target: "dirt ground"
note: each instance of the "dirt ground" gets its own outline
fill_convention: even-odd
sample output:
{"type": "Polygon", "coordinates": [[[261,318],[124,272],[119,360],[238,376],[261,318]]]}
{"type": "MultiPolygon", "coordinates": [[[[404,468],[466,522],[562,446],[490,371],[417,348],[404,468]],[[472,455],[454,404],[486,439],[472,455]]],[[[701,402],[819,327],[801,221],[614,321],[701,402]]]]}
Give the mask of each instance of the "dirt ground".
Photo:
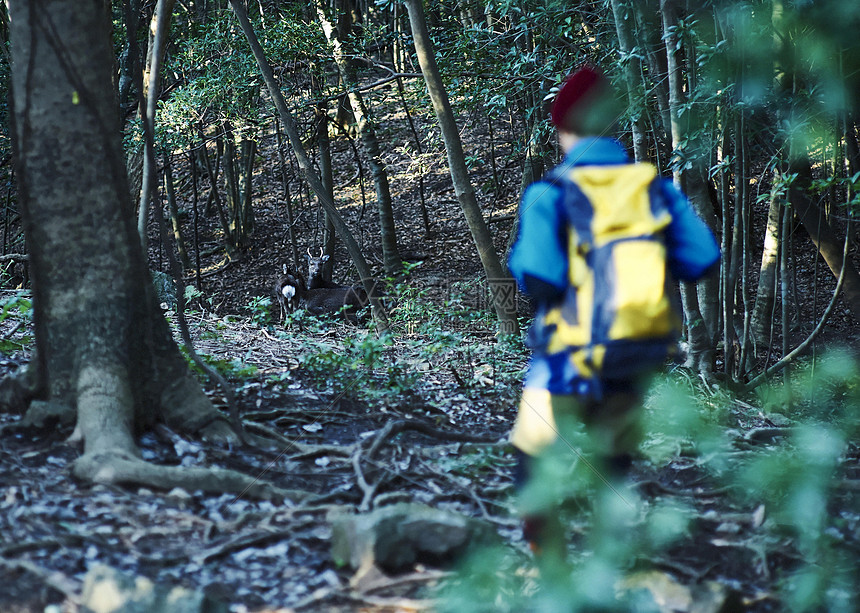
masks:
{"type": "MultiPolygon", "coordinates": [[[[232,611],[432,611],[440,582],[451,578],[450,570],[419,565],[404,574],[354,578],[352,569],[337,567],[330,552],[331,532],[327,518],[331,512],[412,501],[455,511],[489,522],[523,573],[533,572],[535,562],[522,541],[512,482],[513,455],[505,440],[514,416],[513,386],[477,379],[461,388],[450,374],[436,370],[397,402],[370,402],[327,389],[301,371],[292,350],[301,339],[278,340],[268,330],[244,322],[222,328],[219,339],[200,340],[201,352],[228,360],[240,349],[244,365],[257,365],[257,374],[238,381],[243,418],[251,431],[264,426],[288,440],[280,454],[213,447],[163,429],[141,436],[143,458],[161,464],[234,468],[284,487],[311,491],[314,497],[299,505],[278,505],[234,496],[83,485],[70,478],[69,467],[80,451],[66,443],[67,429],[47,431],[8,429],[19,417],[0,415],[0,492],[0,610],[11,613],[41,613],[50,603],[72,612],[86,571],[99,563],[164,584],[197,588],[232,604],[232,611]],[[368,448],[380,441],[380,452],[367,461],[368,448]],[[467,433],[475,442],[454,441],[467,433]]],[[[683,538],[650,559],[648,564],[689,587],[715,581],[745,605],[740,609],[760,612],[785,610],[777,597],[779,580],[803,562],[795,541],[768,517],[770,509],[726,485],[703,467],[702,459],[680,451],[661,463],[638,462],[631,477],[646,509],[661,505],[685,505],[695,517],[683,538]]],[[[833,497],[831,536],[856,554],[860,545],[856,482],[860,475],[860,455],[855,444],[842,464],[845,488],[833,497]]],[[[776,448],[787,431],[747,405],[734,404],[727,419],[734,426],[732,450],[740,457],[754,449],[776,448]]],[[[586,512],[571,524],[572,555],[584,555],[591,517],[586,512]]]]}
{"type": "MultiPolygon", "coordinates": [[[[70,465],[80,452],[65,441],[70,429],[26,430],[16,427],[19,415],[0,416],[0,613],[74,611],[84,575],[98,563],[165,584],[197,588],[231,603],[232,611],[404,611],[433,609],[439,583],[451,578],[451,571],[420,565],[399,576],[378,575],[354,581],[352,570],[336,566],[330,552],[329,513],[413,500],[486,520],[527,577],[535,565],[522,540],[512,484],[513,453],[507,443],[527,354],[521,347],[499,349],[490,319],[473,316],[485,299],[477,287],[481,269],[445,170],[444,152],[437,148],[420,158],[433,233],[427,236],[421,223],[417,160],[399,141],[387,153],[402,254],[416,266],[403,285],[408,289],[393,311],[400,333],[373,368],[337,372],[338,358],[361,351],[343,340],[359,335],[358,329],[343,323],[279,325],[258,299],[272,299],[272,285],[282,263],[291,261],[279,164],[270,134],[262,142],[256,173],[255,232],[236,260],[226,259],[214,217],[200,220],[199,237],[203,282],[188,314],[198,350],[229,373],[239,390],[240,411],[250,431],[275,433],[284,439],[281,454],[213,447],[162,428],[140,437],[144,459],[170,465],[231,467],[286,488],[308,490],[314,497],[299,505],[277,505],[234,496],[83,485],[70,478],[70,465]],[[425,321],[437,321],[440,330],[421,329],[425,321]],[[368,447],[378,444],[379,454],[367,460],[368,447]]],[[[687,587],[718,581],[746,611],[783,611],[778,595],[780,582],[804,561],[793,538],[768,519],[769,509],[725,485],[684,448],[658,464],[642,460],[631,477],[646,505],[678,502],[692,509],[695,519],[684,536],[649,562],[687,587]]],[[[374,268],[381,266],[371,184],[365,182],[365,207],[348,145],[335,143],[337,198],[374,268]]],[[[780,445],[791,423],[775,422],[756,405],[727,400],[723,423],[737,456],[780,445]]],[[[855,556],[860,552],[860,519],[856,485],[860,476],[857,442],[849,444],[840,467],[843,488],[833,494],[831,537],[855,556]]],[[[505,251],[518,189],[519,167],[507,158],[511,151],[497,143],[496,172],[501,184],[478,192],[501,254],[505,251]]],[[[318,249],[322,239],[320,213],[293,178],[291,187],[301,251],[318,249]]],[[[0,361],[0,375],[14,370],[30,358],[26,325],[11,317],[0,324],[3,337],[23,345],[0,361]]],[[[180,180],[185,238],[193,246],[191,188],[180,180]]],[[[334,278],[345,283],[355,281],[342,248],[337,250],[334,278]]],[[[573,555],[581,554],[590,519],[587,515],[573,528],[573,555]]],[[[474,168],[476,184],[490,185],[492,163],[485,158],[474,168]]],[[[484,135],[475,130],[472,150],[489,151],[484,135]]],[[[836,329],[852,329],[851,317],[840,309],[836,329]]],[[[165,267],[155,237],[150,259],[165,267]]],[[[209,390],[219,407],[224,400],[209,390]]]]}

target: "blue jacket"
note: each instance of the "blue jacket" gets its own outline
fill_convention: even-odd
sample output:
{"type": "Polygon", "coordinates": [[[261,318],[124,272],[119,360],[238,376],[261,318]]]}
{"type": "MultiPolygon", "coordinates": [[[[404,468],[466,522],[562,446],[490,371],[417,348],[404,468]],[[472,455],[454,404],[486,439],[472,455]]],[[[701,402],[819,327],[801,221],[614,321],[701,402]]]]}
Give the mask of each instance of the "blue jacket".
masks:
{"type": "MultiPolygon", "coordinates": [[[[521,202],[518,236],[510,254],[508,265],[521,290],[536,300],[539,307],[554,301],[563,295],[568,285],[568,229],[570,225],[567,210],[563,203],[564,189],[546,178],[527,187],[521,202]]],[[[664,231],[668,267],[673,277],[682,281],[697,281],[719,262],[720,252],[713,234],[693,210],[687,199],[669,179],[656,179],[672,220],[664,231]]],[[[575,393],[576,369],[564,355],[536,355],[532,359],[527,386],[546,388],[555,393],[575,393]]],[[[578,142],[568,153],[559,168],[592,165],[619,165],[632,163],[619,141],[608,138],[587,138],[578,142]]]]}
{"type": "MultiPolygon", "coordinates": [[[[518,238],[511,251],[508,264],[510,271],[523,291],[539,301],[546,300],[564,292],[568,280],[567,231],[569,223],[562,202],[562,188],[545,180],[531,184],[524,193],[520,208],[518,238]]],[[[672,220],[665,233],[670,271],[675,278],[682,281],[695,281],[701,278],[719,261],[720,252],[713,234],[693,210],[686,198],[670,180],[661,178],[662,186],[672,220]]],[[[613,165],[631,163],[623,147],[617,140],[606,138],[589,138],[579,141],[568,153],[561,164],[570,167],[582,165],[613,165]]]]}

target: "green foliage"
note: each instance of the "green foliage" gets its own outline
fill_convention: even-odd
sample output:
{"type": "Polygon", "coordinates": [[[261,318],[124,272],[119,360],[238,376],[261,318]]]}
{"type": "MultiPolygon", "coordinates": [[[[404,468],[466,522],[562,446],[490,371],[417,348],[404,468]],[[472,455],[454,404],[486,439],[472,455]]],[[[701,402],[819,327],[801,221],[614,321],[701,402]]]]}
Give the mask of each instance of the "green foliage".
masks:
{"type": "Polygon", "coordinates": [[[273,302],[270,297],[260,297],[259,296],[251,299],[248,305],[243,308],[250,312],[251,321],[255,324],[262,327],[267,326],[271,320],[271,310],[273,302]]]}
{"type": "Polygon", "coordinates": [[[527,605],[531,589],[530,580],[522,571],[525,560],[523,556],[501,546],[485,548],[471,554],[458,568],[457,578],[444,584],[440,592],[441,601],[437,610],[441,613],[509,613],[528,611],[527,605]]]}
{"type": "MultiPolygon", "coordinates": [[[[18,291],[0,299],[0,323],[9,318],[20,320],[19,327],[32,321],[33,315],[32,301],[28,292],[18,291]]],[[[21,350],[32,343],[32,338],[30,334],[25,334],[17,340],[12,340],[9,334],[0,339],[0,353],[8,355],[21,350]]]]}
{"type": "MultiPolygon", "coordinates": [[[[310,316],[301,310],[288,315],[286,324],[294,329],[300,325],[306,346],[313,347],[300,358],[301,366],[318,382],[337,392],[371,402],[379,401],[390,403],[412,400],[425,384],[424,377],[441,371],[447,377],[453,373],[463,393],[486,393],[487,386],[519,385],[526,351],[520,338],[493,338],[491,331],[496,327],[492,314],[471,294],[475,283],[453,283],[444,297],[433,299],[428,289],[418,289],[405,283],[386,288],[386,297],[395,305],[389,312],[390,333],[379,337],[372,331],[350,326],[342,327],[336,341],[331,340],[331,321],[310,316]],[[481,341],[488,336],[491,342],[481,341]]],[[[433,404],[433,398],[427,398],[428,404],[433,404]]]]}
{"type": "MultiPolygon", "coordinates": [[[[195,26],[186,36],[178,39],[179,47],[168,59],[166,71],[182,79],[182,84],[159,107],[158,124],[162,142],[187,145],[190,138],[197,138],[196,131],[208,124],[230,121],[237,135],[253,135],[263,118],[270,113],[268,104],[261,99],[261,78],[257,63],[237,25],[231,10],[215,11],[204,24],[195,26]]],[[[256,17],[255,25],[269,62],[276,68],[311,61],[316,72],[323,70],[317,63],[320,57],[325,57],[322,35],[317,25],[295,14],[301,7],[294,5],[282,7],[273,20],[262,25],[256,17]]]]}
{"type": "Polygon", "coordinates": [[[663,549],[685,536],[693,514],[687,508],[668,504],[644,505],[635,492],[616,483],[610,488],[605,486],[595,468],[570,449],[587,442],[582,436],[575,436],[564,445],[558,445],[538,464],[535,480],[520,494],[520,512],[527,514],[553,508],[560,514],[564,524],[581,526],[584,520],[591,524],[583,546],[584,551],[576,555],[573,562],[563,561],[547,552],[537,560],[526,556],[520,551],[499,546],[487,548],[464,560],[456,575],[441,588],[442,605],[439,610],[452,612],[515,611],[565,613],[581,611],[652,611],[637,592],[620,588],[626,574],[632,571],[637,560],[663,549]],[[567,500],[564,508],[558,508],[558,500],[567,500]]]}
{"type": "Polygon", "coordinates": [[[0,323],[9,317],[20,319],[31,322],[33,314],[32,302],[29,292],[23,291],[19,291],[3,297],[0,301],[0,323]]]}
{"type": "MultiPolygon", "coordinates": [[[[255,376],[258,370],[256,366],[250,365],[237,358],[218,357],[206,354],[199,354],[201,360],[227,378],[240,379],[245,379],[255,376]]],[[[191,359],[184,345],[180,345],[180,349],[192,371],[201,377],[206,375],[191,359]]]]}
{"type": "MultiPolygon", "coordinates": [[[[600,40],[611,24],[571,8],[569,3],[553,0],[549,2],[496,0],[476,6],[471,4],[440,6],[439,22],[432,32],[440,68],[455,112],[483,125],[487,118],[495,122],[509,122],[513,132],[510,148],[498,153],[517,163],[521,162],[525,146],[536,128],[542,133],[542,143],[550,128],[544,112],[546,96],[573,68],[589,58],[593,61],[603,52],[594,37],[595,27],[600,30],[600,40]]],[[[486,162],[486,152],[480,156],[486,162]]]]}
{"type": "Polygon", "coordinates": [[[645,436],[641,448],[646,457],[657,465],[683,454],[695,454],[717,461],[729,442],[724,439],[724,419],[729,398],[725,395],[716,398],[706,395],[702,388],[682,372],[678,372],[673,375],[659,378],[654,383],[646,399],[644,416],[645,436]]]}
{"type": "Polygon", "coordinates": [[[495,445],[465,445],[455,453],[448,453],[440,450],[440,455],[433,461],[440,471],[447,474],[465,477],[471,482],[481,482],[487,474],[491,474],[499,470],[509,470],[513,467],[505,466],[509,463],[503,449],[495,445]]]}
{"type": "Polygon", "coordinates": [[[200,27],[197,37],[182,40],[178,52],[172,55],[169,68],[183,78],[184,85],[159,106],[158,123],[163,135],[181,143],[189,136],[196,136],[188,128],[202,125],[203,113],[208,114],[207,120],[214,123],[223,120],[231,120],[240,132],[245,121],[255,121],[262,106],[258,105],[259,89],[259,71],[252,54],[237,31],[232,14],[228,11],[213,14],[206,26],[200,27]]]}
{"type": "Polygon", "coordinates": [[[853,495],[853,505],[838,489],[841,461],[854,443],[860,422],[860,388],[857,363],[846,354],[835,352],[800,374],[793,383],[791,393],[781,398],[793,397],[797,404],[783,405],[783,410],[791,406],[797,407],[792,416],[797,422],[787,433],[786,441],[778,447],[761,450],[744,463],[739,472],[739,484],[747,495],[765,504],[775,530],[791,537],[803,562],[797,570],[783,572],[782,583],[784,599],[790,611],[843,610],[858,597],[855,579],[860,565],[846,538],[851,532],[850,526],[857,521],[856,513],[834,513],[834,508],[857,508],[857,495],[853,495]]]}
{"type": "Polygon", "coordinates": [[[324,384],[337,393],[352,397],[360,397],[369,400],[384,397],[395,397],[399,394],[410,389],[416,378],[416,373],[409,363],[399,360],[390,349],[394,338],[387,335],[377,337],[372,331],[362,330],[353,335],[346,336],[337,346],[322,342],[317,343],[318,349],[304,356],[301,360],[301,366],[317,381],[324,384]]]}
{"type": "MultiPolygon", "coordinates": [[[[855,579],[860,568],[856,554],[857,492],[840,487],[844,457],[856,455],[860,418],[860,367],[848,353],[834,352],[798,371],[787,394],[767,394],[782,401],[779,408],[790,416],[791,426],[780,439],[736,453],[737,440],[728,441],[723,433],[738,409],[730,395],[709,393],[679,373],[655,381],[644,418],[647,433],[644,449],[657,469],[684,456],[708,471],[743,508],[761,509],[754,542],[775,547],[796,561],[780,568],[776,583],[781,610],[796,612],[849,610],[859,595],[855,579]]],[[[465,559],[456,574],[441,587],[442,611],[657,611],[651,597],[634,588],[642,564],[679,546],[694,546],[700,537],[694,500],[678,496],[645,500],[621,482],[605,481],[588,459],[593,443],[580,425],[559,423],[560,441],[535,464],[534,477],[515,502],[523,515],[557,508],[564,525],[573,526],[578,534],[572,563],[545,556],[534,559],[511,547],[491,546],[465,559]]],[[[470,458],[458,465],[445,458],[452,471],[469,470],[470,458]]],[[[477,461],[468,476],[476,479],[477,461]]]]}

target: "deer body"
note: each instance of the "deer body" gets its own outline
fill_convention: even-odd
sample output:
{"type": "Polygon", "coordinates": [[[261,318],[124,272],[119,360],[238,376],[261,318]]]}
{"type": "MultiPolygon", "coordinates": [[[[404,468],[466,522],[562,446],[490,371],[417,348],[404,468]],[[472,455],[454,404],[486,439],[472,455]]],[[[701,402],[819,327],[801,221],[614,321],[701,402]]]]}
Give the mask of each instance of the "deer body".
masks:
{"type": "Polygon", "coordinates": [[[337,287],[333,288],[318,288],[304,290],[300,295],[299,302],[310,314],[317,315],[338,312],[345,307],[345,313],[354,317],[354,313],[368,304],[366,293],[362,290],[348,287],[337,287]]]}
{"type": "Polygon", "coordinates": [[[355,313],[369,303],[367,295],[364,289],[338,286],[332,287],[319,287],[309,288],[304,279],[299,273],[292,271],[284,264],[284,274],[278,278],[275,289],[281,308],[282,320],[287,311],[291,312],[297,308],[303,308],[312,315],[334,314],[343,310],[348,318],[355,319],[355,313]]]}
{"type": "Polygon", "coordinates": [[[289,270],[285,263],[283,266],[283,274],[279,276],[276,281],[274,290],[279,303],[281,320],[283,321],[287,313],[295,310],[299,304],[299,299],[297,293],[297,289],[301,284],[301,279],[289,270]]]}

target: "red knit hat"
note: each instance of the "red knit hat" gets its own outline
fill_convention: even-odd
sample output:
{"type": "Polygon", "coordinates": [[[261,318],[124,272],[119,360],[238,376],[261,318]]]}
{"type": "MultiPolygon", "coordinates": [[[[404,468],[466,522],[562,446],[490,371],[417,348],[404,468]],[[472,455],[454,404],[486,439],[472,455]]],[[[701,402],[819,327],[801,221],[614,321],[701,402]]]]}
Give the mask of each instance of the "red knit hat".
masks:
{"type": "Polygon", "coordinates": [[[551,106],[551,121],[557,128],[578,133],[588,132],[591,127],[587,117],[594,112],[593,106],[602,104],[610,88],[608,80],[597,70],[587,65],[582,67],[567,78],[559,90],[551,106]]]}

